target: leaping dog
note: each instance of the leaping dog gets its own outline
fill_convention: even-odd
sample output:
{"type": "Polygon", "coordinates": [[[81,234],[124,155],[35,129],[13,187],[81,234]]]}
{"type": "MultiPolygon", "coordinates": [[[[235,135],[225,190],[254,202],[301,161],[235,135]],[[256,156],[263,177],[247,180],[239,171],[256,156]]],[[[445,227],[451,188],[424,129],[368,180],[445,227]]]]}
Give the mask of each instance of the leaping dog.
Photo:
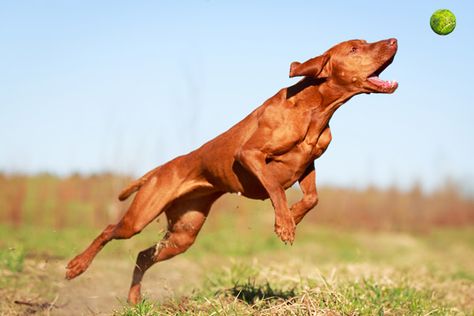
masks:
{"type": "Polygon", "coordinates": [[[132,303],[136,303],[141,299],[140,284],[146,270],[154,264],[184,252],[191,246],[205,221],[212,204],[223,194],[231,192],[253,199],[270,199],[275,211],[275,231],[284,243],[293,243],[295,236],[295,228],[309,210],[316,206],[318,199],[315,181],[314,161],[324,153],[331,141],[329,122],[334,112],[353,96],[363,93],[393,93],[398,87],[398,82],[381,80],[378,76],[393,60],[398,47],[397,40],[393,38],[372,43],[361,40],[352,40],[340,43],[322,54],[303,63],[293,62],[290,67],[290,77],[302,76],[302,80],[291,86],[279,91],[241,121],[225,132],[190,153],[176,158],[152,170],[123,190],[118,199],[123,201],[136,191],[137,193],[128,210],[117,224],[108,226],[90,245],[86,250],[71,260],[67,266],[66,279],[73,279],[85,271],[99,251],[112,239],[127,239],[137,234],[152,221],[164,212],[168,221],[168,230],[161,242],[139,253],[137,259],[128,299],[132,303]],[[302,199],[289,207],[286,199],[285,190],[298,181],[303,193],[302,199]]]}

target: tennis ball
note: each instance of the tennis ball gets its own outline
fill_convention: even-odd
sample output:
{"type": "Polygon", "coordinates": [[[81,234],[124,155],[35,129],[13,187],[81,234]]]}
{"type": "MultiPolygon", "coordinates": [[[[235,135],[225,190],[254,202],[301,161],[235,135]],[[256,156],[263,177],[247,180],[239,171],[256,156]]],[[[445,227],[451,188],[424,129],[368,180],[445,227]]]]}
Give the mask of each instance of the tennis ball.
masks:
{"type": "Polygon", "coordinates": [[[434,32],[440,35],[447,35],[451,33],[455,29],[456,25],[456,18],[454,14],[449,10],[445,9],[441,9],[434,12],[431,17],[430,22],[431,27],[434,32]]]}

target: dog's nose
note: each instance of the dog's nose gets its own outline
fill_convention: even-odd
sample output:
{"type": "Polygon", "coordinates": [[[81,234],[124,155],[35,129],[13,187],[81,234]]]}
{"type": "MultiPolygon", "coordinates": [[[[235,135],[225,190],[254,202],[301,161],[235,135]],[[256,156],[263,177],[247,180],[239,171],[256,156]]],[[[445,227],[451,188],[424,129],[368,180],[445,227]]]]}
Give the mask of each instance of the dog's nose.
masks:
{"type": "Polygon", "coordinates": [[[397,40],[396,38],[392,38],[387,40],[388,41],[388,45],[391,46],[396,46],[397,44],[397,40]]]}

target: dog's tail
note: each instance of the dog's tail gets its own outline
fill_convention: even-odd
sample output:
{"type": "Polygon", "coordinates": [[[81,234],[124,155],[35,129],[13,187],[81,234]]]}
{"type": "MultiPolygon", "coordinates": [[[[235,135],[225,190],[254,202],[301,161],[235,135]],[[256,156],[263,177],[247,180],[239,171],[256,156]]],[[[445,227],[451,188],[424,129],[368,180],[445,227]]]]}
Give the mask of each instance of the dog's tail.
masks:
{"type": "Polygon", "coordinates": [[[119,201],[124,201],[131,195],[140,189],[143,185],[143,184],[147,182],[150,178],[160,167],[158,167],[150,171],[138,179],[130,183],[127,187],[122,190],[118,197],[119,201]]]}

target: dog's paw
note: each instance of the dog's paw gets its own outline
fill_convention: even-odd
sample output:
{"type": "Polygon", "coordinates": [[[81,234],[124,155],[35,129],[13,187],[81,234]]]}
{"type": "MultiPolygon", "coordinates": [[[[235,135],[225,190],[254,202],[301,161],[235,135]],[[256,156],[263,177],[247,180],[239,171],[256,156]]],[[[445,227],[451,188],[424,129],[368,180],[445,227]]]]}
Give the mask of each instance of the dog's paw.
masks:
{"type": "Polygon", "coordinates": [[[293,243],[295,236],[295,232],[296,226],[294,220],[292,216],[290,216],[284,220],[277,220],[275,223],[275,232],[285,244],[288,243],[293,244],[293,243]]]}
{"type": "Polygon", "coordinates": [[[69,262],[66,268],[66,276],[65,274],[66,279],[70,280],[78,276],[84,272],[88,267],[90,264],[90,260],[88,260],[81,255],[80,255],[78,256],[77,256],[69,262]]]}

